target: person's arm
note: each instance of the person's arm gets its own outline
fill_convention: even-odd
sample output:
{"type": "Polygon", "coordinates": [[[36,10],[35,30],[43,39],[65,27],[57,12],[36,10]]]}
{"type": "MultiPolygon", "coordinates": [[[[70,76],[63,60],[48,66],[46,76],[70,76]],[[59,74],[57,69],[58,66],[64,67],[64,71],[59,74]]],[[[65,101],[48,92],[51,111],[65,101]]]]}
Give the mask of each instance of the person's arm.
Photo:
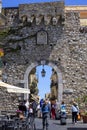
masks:
{"type": "Polygon", "coordinates": [[[48,104],[49,110],[49,114],[51,111],[51,106],[52,105],[48,104]]]}
{"type": "Polygon", "coordinates": [[[79,113],[79,107],[77,105],[78,115],[79,113]]]}

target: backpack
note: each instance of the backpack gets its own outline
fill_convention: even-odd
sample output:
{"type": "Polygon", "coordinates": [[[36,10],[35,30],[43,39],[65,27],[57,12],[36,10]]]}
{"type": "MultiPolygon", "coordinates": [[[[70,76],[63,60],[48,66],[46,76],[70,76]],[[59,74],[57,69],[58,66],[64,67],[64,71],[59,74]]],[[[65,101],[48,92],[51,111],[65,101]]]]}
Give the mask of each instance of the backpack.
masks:
{"type": "Polygon", "coordinates": [[[49,104],[43,104],[42,108],[42,112],[46,112],[44,111],[49,112],[50,112],[50,108],[49,104]]]}
{"type": "Polygon", "coordinates": [[[36,101],[33,101],[32,106],[34,116],[36,116],[37,106],[38,105],[36,101]]]}

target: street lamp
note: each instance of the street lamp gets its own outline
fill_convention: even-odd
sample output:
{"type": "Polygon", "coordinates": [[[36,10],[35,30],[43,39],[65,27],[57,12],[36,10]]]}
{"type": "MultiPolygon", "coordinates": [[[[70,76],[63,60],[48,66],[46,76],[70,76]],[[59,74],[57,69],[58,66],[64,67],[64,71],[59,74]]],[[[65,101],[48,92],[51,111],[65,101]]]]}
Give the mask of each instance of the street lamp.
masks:
{"type": "Polygon", "coordinates": [[[44,66],[43,64],[43,68],[41,72],[42,77],[45,77],[46,71],[44,70],[44,66]]]}

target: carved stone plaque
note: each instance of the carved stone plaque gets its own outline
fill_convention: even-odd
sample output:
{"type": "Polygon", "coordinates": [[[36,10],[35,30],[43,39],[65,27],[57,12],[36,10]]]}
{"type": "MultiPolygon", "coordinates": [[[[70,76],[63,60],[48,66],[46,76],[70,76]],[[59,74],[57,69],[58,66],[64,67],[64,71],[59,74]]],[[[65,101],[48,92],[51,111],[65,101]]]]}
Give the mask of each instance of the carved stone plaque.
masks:
{"type": "Polygon", "coordinates": [[[39,31],[37,34],[37,44],[47,44],[47,32],[42,30],[43,31],[39,31]]]}

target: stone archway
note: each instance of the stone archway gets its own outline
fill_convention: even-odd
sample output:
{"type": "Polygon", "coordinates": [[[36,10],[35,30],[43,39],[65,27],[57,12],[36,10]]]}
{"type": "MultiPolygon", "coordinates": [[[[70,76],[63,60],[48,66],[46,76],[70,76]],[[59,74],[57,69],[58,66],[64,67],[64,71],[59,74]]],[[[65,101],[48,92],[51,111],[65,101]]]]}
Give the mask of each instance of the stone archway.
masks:
{"type": "MultiPolygon", "coordinates": [[[[54,64],[51,62],[50,62],[46,65],[51,66],[54,70],[55,68],[56,73],[57,71],[58,79],[58,102],[61,103],[62,99],[63,87],[63,83],[61,70],[54,64]]],[[[38,62],[35,62],[31,64],[26,70],[24,76],[24,88],[28,88],[29,80],[28,81],[28,76],[31,70],[36,67],[40,65],[38,62]]],[[[27,94],[28,95],[24,95],[25,100],[27,98],[28,98],[29,95],[27,94]]]]}

